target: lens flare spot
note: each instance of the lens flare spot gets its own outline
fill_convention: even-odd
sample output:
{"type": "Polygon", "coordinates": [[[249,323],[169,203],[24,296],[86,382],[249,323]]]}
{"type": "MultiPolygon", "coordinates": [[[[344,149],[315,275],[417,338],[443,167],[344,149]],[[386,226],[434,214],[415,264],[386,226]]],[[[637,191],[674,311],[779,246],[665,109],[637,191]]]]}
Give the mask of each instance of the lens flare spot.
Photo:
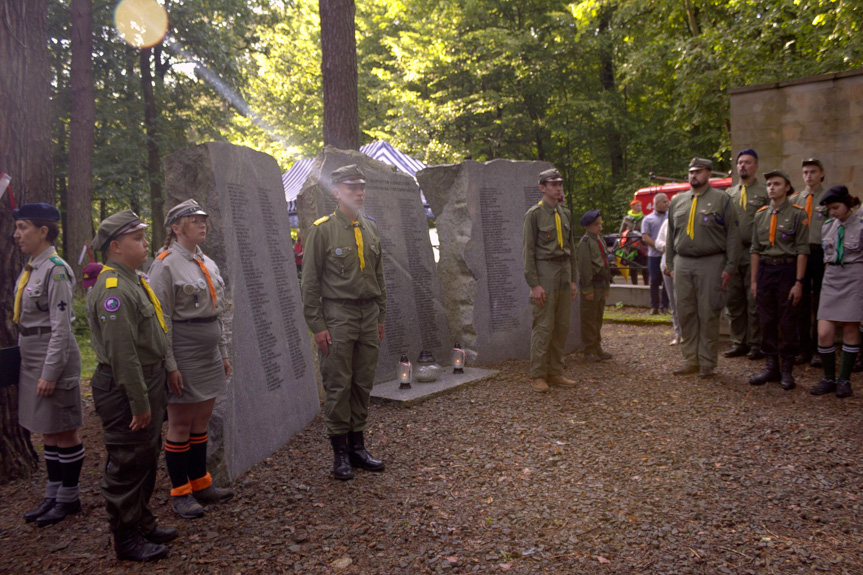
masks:
{"type": "Polygon", "coordinates": [[[168,27],[168,16],[165,8],[155,0],[122,0],[116,7],[114,15],[115,25],[120,36],[129,44],[134,47],[143,49],[152,47],[160,43],[166,34],[168,27]]]}

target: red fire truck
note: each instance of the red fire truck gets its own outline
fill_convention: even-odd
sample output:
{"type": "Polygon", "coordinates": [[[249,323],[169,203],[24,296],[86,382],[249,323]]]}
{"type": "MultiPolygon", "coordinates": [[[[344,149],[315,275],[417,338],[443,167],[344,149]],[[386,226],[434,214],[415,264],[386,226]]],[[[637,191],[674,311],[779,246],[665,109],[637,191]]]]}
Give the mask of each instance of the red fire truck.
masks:
{"type": "MultiPolygon", "coordinates": [[[[665,193],[670,201],[678,192],[689,191],[690,185],[686,182],[671,183],[646,187],[637,190],[634,194],[634,199],[639,200],[642,205],[642,211],[646,214],[653,212],[653,201],[656,194],[661,193],[665,193]]],[[[718,177],[710,179],[710,185],[714,188],[723,190],[732,186],[732,177],[718,177]]]]}

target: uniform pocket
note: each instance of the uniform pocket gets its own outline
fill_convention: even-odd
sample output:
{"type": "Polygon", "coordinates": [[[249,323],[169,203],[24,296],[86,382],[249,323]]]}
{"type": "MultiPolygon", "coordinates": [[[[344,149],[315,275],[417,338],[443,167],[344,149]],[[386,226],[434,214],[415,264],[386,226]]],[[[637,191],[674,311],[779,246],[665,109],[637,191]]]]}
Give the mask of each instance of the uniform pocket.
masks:
{"type": "Polygon", "coordinates": [[[552,224],[552,225],[539,228],[539,234],[538,243],[545,246],[549,246],[557,243],[557,235],[556,226],[552,224]]]}
{"type": "Polygon", "coordinates": [[[351,272],[357,263],[358,256],[356,254],[356,248],[353,246],[345,246],[330,249],[327,254],[327,261],[329,265],[336,273],[345,274],[351,272]]]}

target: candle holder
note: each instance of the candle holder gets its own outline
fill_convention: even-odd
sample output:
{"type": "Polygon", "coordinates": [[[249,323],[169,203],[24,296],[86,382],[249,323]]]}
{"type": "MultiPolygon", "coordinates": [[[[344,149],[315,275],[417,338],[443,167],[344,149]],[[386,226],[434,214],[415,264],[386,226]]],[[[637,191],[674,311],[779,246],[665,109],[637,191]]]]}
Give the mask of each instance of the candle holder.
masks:
{"type": "Polygon", "coordinates": [[[466,353],[461,346],[460,342],[456,342],[453,347],[452,356],[453,374],[464,374],[464,369],[466,357],[466,353]]]}
{"type": "Polygon", "coordinates": [[[437,380],[442,370],[441,366],[436,361],[431,352],[423,350],[420,355],[417,361],[417,366],[416,379],[420,382],[432,382],[437,380]]]}
{"type": "Polygon", "coordinates": [[[412,366],[406,354],[402,354],[398,365],[399,379],[400,384],[399,387],[400,390],[411,389],[412,366]]]}

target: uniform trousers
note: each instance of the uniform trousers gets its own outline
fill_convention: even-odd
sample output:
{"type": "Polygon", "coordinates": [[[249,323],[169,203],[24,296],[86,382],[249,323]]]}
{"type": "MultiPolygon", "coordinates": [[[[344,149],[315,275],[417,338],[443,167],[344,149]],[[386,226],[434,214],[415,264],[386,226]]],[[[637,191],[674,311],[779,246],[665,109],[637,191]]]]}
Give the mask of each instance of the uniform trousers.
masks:
{"type": "Polygon", "coordinates": [[[530,378],[544,378],[562,375],[564,369],[563,358],[566,341],[569,333],[572,297],[571,292],[571,267],[569,259],[561,262],[540,260],[536,261],[539,283],[546,292],[546,300],[542,308],[532,301],[532,319],[530,369],[530,378]]]}
{"type": "Polygon", "coordinates": [[[796,262],[774,265],[766,265],[762,262],[759,266],[757,274],[757,308],[762,330],[761,351],[769,356],[780,355],[784,358],[793,358],[798,352],[798,307],[793,306],[788,296],[795,283],[796,275],[796,262]],[[782,341],[780,346],[780,329],[782,334],[782,341]]]}
{"type": "Polygon", "coordinates": [[[145,533],[152,531],[156,526],[156,520],[149,507],[149,500],[154,490],[161,444],[161,431],[164,420],[167,401],[166,371],[162,363],[143,367],[144,380],[147,386],[151,417],[150,424],[142,430],[132,431],[129,427],[133,417],[128,399],[116,384],[110,368],[100,365],[95,372],[91,381],[94,404],[103,426],[104,441],[108,455],[101,490],[106,502],[106,508],[111,528],[122,533],[137,529],[145,533]]]}
{"type": "Polygon", "coordinates": [[[662,255],[658,256],[648,256],[648,265],[650,280],[650,301],[652,309],[659,309],[657,308],[669,309],[669,300],[667,292],[663,288],[664,275],[662,272],[661,265],[662,255]]]}
{"type": "Polygon", "coordinates": [[[803,292],[798,315],[798,337],[800,353],[814,353],[817,348],[817,323],[815,316],[819,308],[821,290],[825,269],[822,246],[818,244],[809,244],[810,252],[807,262],[807,267],[803,285],[803,292]]]}
{"type": "Polygon", "coordinates": [[[736,345],[746,345],[757,349],[761,342],[761,324],[757,312],[756,300],[751,291],[751,257],[749,246],[744,246],[741,256],[727,287],[727,304],[726,308],[730,321],[730,332],[732,343],[736,345]]]}
{"type": "Polygon", "coordinates": [[[321,354],[320,368],[325,392],[324,419],[328,436],[364,431],[367,425],[369,401],[374,382],[380,346],[378,327],[379,308],[375,300],[333,300],[323,299],[323,316],[332,340],[327,355],[321,354]]]}
{"type": "Polygon", "coordinates": [[[684,342],[680,345],[685,365],[712,368],[716,367],[718,358],[719,323],[721,311],[725,303],[725,293],[721,289],[721,276],[726,264],[726,258],[724,253],[698,257],[675,256],[674,269],[675,300],[682,335],[684,342]]]}
{"type": "Polygon", "coordinates": [[[601,350],[601,329],[603,321],[604,308],[606,303],[605,290],[596,290],[592,301],[588,300],[583,292],[579,293],[580,303],[580,316],[582,340],[585,354],[598,354],[601,350]]]}

